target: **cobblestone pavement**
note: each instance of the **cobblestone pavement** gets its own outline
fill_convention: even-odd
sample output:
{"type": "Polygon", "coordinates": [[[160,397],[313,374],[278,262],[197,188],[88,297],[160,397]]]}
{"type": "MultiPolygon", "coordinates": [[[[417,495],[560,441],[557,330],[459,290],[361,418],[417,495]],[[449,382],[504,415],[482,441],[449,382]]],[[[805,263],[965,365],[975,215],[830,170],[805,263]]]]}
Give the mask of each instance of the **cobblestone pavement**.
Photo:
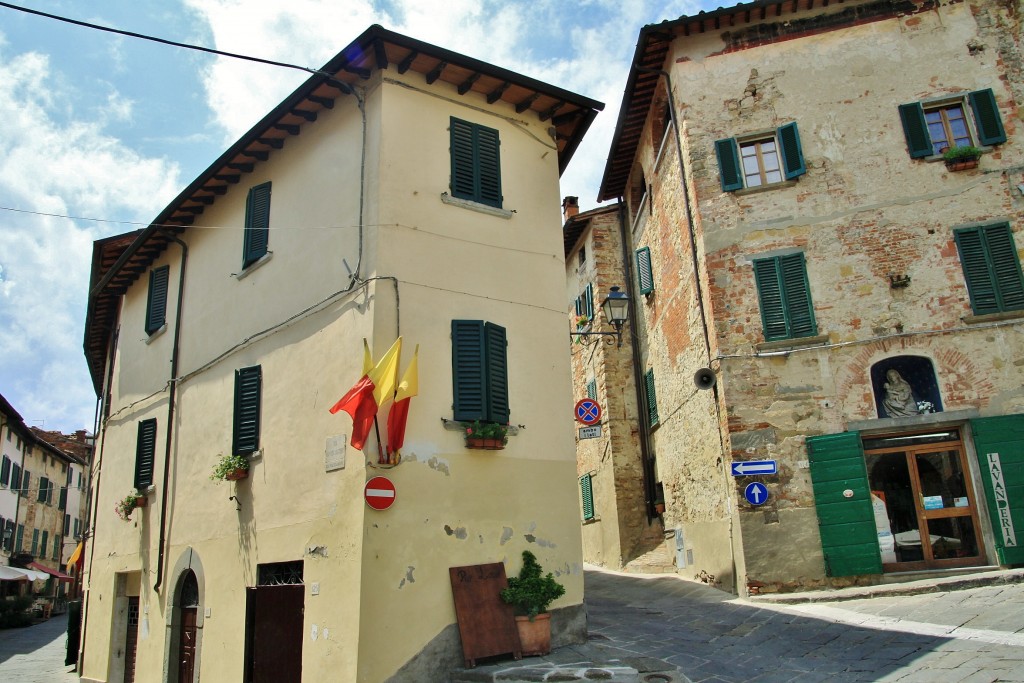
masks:
{"type": "Polygon", "coordinates": [[[74,666],[64,666],[66,647],[66,633],[67,617],[62,615],[29,627],[0,630],[0,680],[4,683],[76,683],[79,679],[73,671],[74,666]]]}
{"type": "Polygon", "coordinates": [[[744,682],[779,683],[879,681],[909,683],[992,683],[998,681],[1024,681],[1024,585],[1017,583],[915,595],[882,595],[858,600],[785,605],[739,599],[711,587],[672,576],[647,577],[588,570],[585,580],[591,638],[639,655],[669,661],[695,683],[744,682]]]}

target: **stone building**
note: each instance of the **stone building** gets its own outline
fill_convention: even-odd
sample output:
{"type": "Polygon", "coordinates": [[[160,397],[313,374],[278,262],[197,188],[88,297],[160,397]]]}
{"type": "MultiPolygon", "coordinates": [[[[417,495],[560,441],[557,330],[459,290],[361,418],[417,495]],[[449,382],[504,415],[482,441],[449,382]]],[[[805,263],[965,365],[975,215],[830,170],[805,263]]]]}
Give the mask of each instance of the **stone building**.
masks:
{"type": "MultiPolygon", "coordinates": [[[[1019,261],[1024,228],[1024,144],[1019,140],[1024,86],[1020,15],[1014,4],[989,0],[946,2],[768,0],[730,7],[645,27],[641,30],[598,200],[621,200],[623,246],[607,244],[633,299],[634,370],[621,386],[598,387],[597,395],[639,387],[641,449],[601,456],[635,466],[649,458],[654,476],[616,508],[643,507],[653,517],[659,483],[665,498],[664,524],[677,570],[739,593],[878,582],[887,574],[1024,563],[1017,532],[1024,528],[1024,416],[1024,288],[1019,261]],[[955,148],[975,161],[948,163],[942,155],[955,148]]],[[[586,560],[615,563],[624,546],[642,547],[634,524],[601,533],[585,530],[586,560]]],[[[580,443],[580,475],[593,468],[587,445],[580,443]]],[[[609,517],[595,478],[595,516],[609,517]]],[[[582,244],[565,245],[569,267],[582,244]]],[[[586,244],[587,259],[601,259],[596,245],[586,244]]],[[[577,373],[579,396],[591,377],[577,373]]]]}
{"type": "Polygon", "coordinates": [[[551,608],[555,644],[584,638],[582,554],[575,514],[575,452],[571,433],[560,418],[570,400],[569,357],[565,354],[558,182],[561,174],[603,104],[487,63],[372,25],[229,148],[143,230],[96,242],[84,345],[100,407],[81,661],[82,681],[275,681],[434,681],[464,661],[449,569],[504,562],[508,575],[518,572],[527,548],[567,589],[551,608]],[[399,339],[403,345],[400,375],[419,358],[401,457],[396,456],[386,358],[399,339]],[[328,410],[365,376],[380,393],[374,424],[328,410]],[[507,444],[475,449],[464,424],[507,432],[507,444]],[[248,464],[247,477],[234,481],[210,481],[222,455],[248,464]],[[129,501],[127,522],[114,515],[117,501],[129,501]]]}

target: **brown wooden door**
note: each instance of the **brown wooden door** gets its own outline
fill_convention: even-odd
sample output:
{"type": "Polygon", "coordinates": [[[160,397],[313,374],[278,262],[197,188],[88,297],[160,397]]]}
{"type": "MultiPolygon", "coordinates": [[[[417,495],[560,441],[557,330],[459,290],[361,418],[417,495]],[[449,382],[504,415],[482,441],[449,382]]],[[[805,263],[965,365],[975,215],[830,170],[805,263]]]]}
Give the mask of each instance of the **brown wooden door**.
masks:
{"type": "Polygon", "coordinates": [[[179,635],[178,683],[193,683],[194,677],[196,635],[197,613],[197,607],[182,607],[181,612],[181,619],[179,635]]]}
{"type": "Polygon", "coordinates": [[[251,615],[251,683],[301,683],[302,657],[304,585],[278,585],[274,586],[260,586],[252,589],[250,603],[251,615]]]}
{"type": "Polygon", "coordinates": [[[135,679],[135,669],[138,638],[139,612],[139,596],[128,597],[128,607],[127,626],[125,638],[125,648],[124,683],[134,683],[135,679]]]}

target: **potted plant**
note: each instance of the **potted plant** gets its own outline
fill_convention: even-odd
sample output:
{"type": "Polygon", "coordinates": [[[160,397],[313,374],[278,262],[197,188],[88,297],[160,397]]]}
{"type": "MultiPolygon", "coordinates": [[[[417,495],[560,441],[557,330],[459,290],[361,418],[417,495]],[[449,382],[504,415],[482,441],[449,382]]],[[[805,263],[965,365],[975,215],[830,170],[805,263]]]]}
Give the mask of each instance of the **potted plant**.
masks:
{"type": "Polygon", "coordinates": [[[550,572],[544,575],[541,566],[532,552],[526,550],[522,552],[523,564],[518,576],[508,579],[508,587],[501,591],[500,596],[504,602],[513,606],[516,614],[516,622],[524,655],[547,655],[550,651],[550,615],[547,611],[549,605],[565,593],[565,587],[555,580],[550,572]]]}
{"type": "Polygon", "coordinates": [[[129,521],[132,511],[137,508],[145,507],[149,500],[142,494],[136,492],[129,494],[115,504],[115,512],[122,521],[129,521]]]}
{"type": "Polygon", "coordinates": [[[502,450],[507,442],[508,425],[494,422],[486,422],[477,420],[470,422],[463,422],[464,435],[467,448],[477,449],[502,450]]]}
{"type": "Polygon", "coordinates": [[[233,481],[243,479],[248,477],[249,467],[249,462],[248,458],[242,455],[221,455],[210,476],[210,480],[233,481]]]}
{"type": "Polygon", "coordinates": [[[952,171],[956,171],[974,168],[978,165],[978,161],[982,154],[982,150],[976,147],[967,145],[969,146],[958,146],[944,149],[942,155],[943,159],[948,170],[952,171]]]}

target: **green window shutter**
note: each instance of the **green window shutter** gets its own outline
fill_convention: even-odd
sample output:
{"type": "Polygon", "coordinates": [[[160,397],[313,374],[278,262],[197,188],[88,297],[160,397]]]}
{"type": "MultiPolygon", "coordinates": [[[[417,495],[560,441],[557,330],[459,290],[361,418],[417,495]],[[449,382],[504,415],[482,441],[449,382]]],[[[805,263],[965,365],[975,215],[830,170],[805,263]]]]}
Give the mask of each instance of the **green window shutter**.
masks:
{"type": "Polygon", "coordinates": [[[135,466],[134,485],[137,490],[142,491],[153,484],[154,464],[156,442],[157,420],[153,418],[139,422],[138,426],[136,459],[135,466]]]}
{"type": "Polygon", "coordinates": [[[20,496],[28,498],[31,484],[31,476],[30,471],[24,470],[23,472],[22,481],[20,489],[20,496]]]}
{"type": "Polygon", "coordinates": [[[5,486],[9,484],[10,480],[11,468],[12,462],[7,456],[3,456],[2,463],[0,466],[0,484],[5,486]]]}
{"type": "Polygon", "coordinates": [[[586,393],[587,397],[593,400],[597,400],[597,386],[596,379],[593,379],[587,382],[586,389],[586,393]]]}
{"type": "Polygon", "coordinates": [[[68,491],[67,487],[61,487],[59,495],[58,509],[62,510],[66,510],[67,500],[67,495],[68,491]]]}
{"type": "Polygon", "coordinates": [[[740,165],[738,147],[735,138],[727,138],[715,142],[716,155],[720,171],[721,189],[726,192],[738,190],[743,188],[743,178],[740,165]]]}
{"type": "Polygon", "coordinates": [[[486,419],[503,424],[509,423],[510,411],[508,389],[507,345],[507,335],[504,327],[489,322],[484,325],[486,348],[486,368],[488,407],[486,419]]]}
{"type": "Polygon", "coordinates": [[[166,305],[168,290],[169,266],[163,266],[150,271],[150,278],[145,330],[147,334],[151,335],[158,331],[166,322],[166,305]]]}
{"type": "Polygon", "coordinates": [[[49,547],[49,534],[47,530],[43,530],[41,535],[40,552],[40,556],[46,557],[45,556],[49,547]]]}
{"type": "Polygon", "coordinates": [[[31,547],[30,553],[33,555],[36,555],[38,551],[39,529],[33,529],[31,547]]]}
{"type": "Polygon", "coordinates": [[[70,533],[71,529],[71,519],[70,514],[64,514],[64,520],[63,533],[66,537],[70,533]]]}
{"type": "Polygon", "coordinates": [[[590,474],[585,474],[579,478],[581,493],[583,513],[583,520],[586,521],[593,519],[595,515],[592,487],[592,478],[590,474]]]}
{"type": "Polygon", "coordinates": [[[788,327],[777,258],[754,260],[755,280],[758,293],[765,340],[770,341],[788,338],[788,327]]]}
{"type": "Polygon", "coordinates": [[[594,320],[595,315],[594,312],[594,305],[593,284],[588,282],[584,292],[584,311],[590,320],[594,320]]]}
{"type": "Polygon", "coordinates": [[[802,153],[802,148],[796,122],[792,122],[779,127],[776,132],[779,145],[782,154],[782,162],[786,180],[795,178],[806,173],[806,167],[802,153]]]}
{"type": "Polygon", "coordinates": [[[1012,235],[1008,224],[962,229],[954,232],[972,308],[975,314],[980,315],[1024,308],[1024,282],[1012,235]]]}
{"type": "Polygon", "coordinates": [[[485,356],[484,322],[476,320],[452,320],[453,374],[453,409],[454,419],[458,421],[486,420],[487,399],[484,370],[485,356]]]}
{"type": "Polygon", "coordinates": [[[969,93],[968,100],[973,111],[980,145],[992,145],[1005,143],[1007,139],[993,91],[990,89],[986,89],[969,93]]]}
{"type": "Polygon", "coordinates": [[[652,368],[645,373],[645,390],[647,402],[649,426],[653,426],[658,425],[660,421],[658,412],[655,385],[654,372],[652,368]]]}
{"type": "Polygon", "coordinates": [[[259,449],[261,397],[262,380],[261,365],[238,369],[235,374],[235,385],[232,453],[236,455],[248,455],[259,449]]]}
{"type": "Polygon", "coordinates": [[[636,264],[639,288],[640,293],[646,295],[654,291],[654,285],[650,251],[649,247],[643,247],[635,251],[636,264]]]}
{"type": "Polygon", "coordinates": [[[500,169],[500,142],[497,130],[451,117],[450,122],[451,187],[452,196],[501,208],[502,203],[500,169]]]}
{"type": "Polygon", "coordinates": [[[60,540],[57,536],[53,540],[53,551],[51,559],[56,561],[60,559],[60,540]]]}
{"type": "Polygon", "coordinates": [[[1024,563],[1024,476],[1024,415],[1008,415],[971,420],[970,424],[993,530],[999,563],[1007,565],[1024,563]]]}
{"type": "Polygon", "coordinates": [[[243,253],[243,268],[251,265],[267,253],[269,238],[269,224],[271,193],[271,182],[266,182],[250,189],[247,198],[243,253]]]}
{"type": "Polygon", "coordinates": [[[20,493],[21,485],[21,467],[16,463],[12,463],[12,470],[10,487],[14,492],[20,493]]]}
{"type": "Polygon", "coordinates": [[[858,432],[847,432],[806,438],[813,490],[826,571],[826,575],[835,577],[882,573],[882,565],[863,451],[858,432]],[[848,499],[843,493],[849,489],[854,495],[848,499]]]}
{"type": "Polygon", "coordinates": [[[919,102],[899,105],[899,112],[905,135],[908,150],[911,158],[920,158],[929,156],[933,153],[931,141],[924,115],[923,108],[919,102]]]}
{"type": "Polygon", "coordinates": [[[48,486],[49,481],[47,477],[40,477],[39,483],[39,487],[37,497],[37,502],[46,502],[47,498],[47,494],[48,486]]]}
{"type": "Polygon", "coordinates": [[[807,278],[805,259],[803,252],[779,257],[779,264],[781,269],[787,316],[789,323],[789,336],[796,338],[816,335],[817,331],[807,278]]]}
{"type": "Polygon", "coordinates": [[[24,524],[19,524],[17,528],[16,541],[14,551],[20,553],[23,547],[24,533],[24,524]]]}

